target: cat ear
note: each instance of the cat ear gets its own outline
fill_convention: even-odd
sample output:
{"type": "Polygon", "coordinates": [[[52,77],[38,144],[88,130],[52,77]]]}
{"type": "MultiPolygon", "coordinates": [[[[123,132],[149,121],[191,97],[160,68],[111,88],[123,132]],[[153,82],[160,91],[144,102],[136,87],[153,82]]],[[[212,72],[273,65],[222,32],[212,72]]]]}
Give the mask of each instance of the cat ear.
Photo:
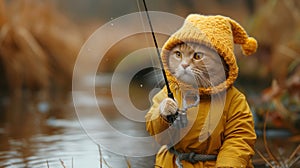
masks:
{"type": "Polygon", "coordinates": [[[244,55],[248,56],[251,55],[256,52],[258,44],[257,43],[256,39],[252,37],[249,37],[245,30],[244,30],[242,26],[235,21],[229,18],[228,17],[229,23],[230,21],[233,36],[234,42],[234,43],[239,44],[241,44],[242,51],[244,55]]]}

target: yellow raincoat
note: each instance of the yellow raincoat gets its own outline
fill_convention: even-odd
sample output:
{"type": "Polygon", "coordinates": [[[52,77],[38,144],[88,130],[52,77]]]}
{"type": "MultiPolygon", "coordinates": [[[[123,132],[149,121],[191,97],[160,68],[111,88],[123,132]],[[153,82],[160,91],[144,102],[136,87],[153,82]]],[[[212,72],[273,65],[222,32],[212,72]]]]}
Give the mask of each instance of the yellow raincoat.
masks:
{"type": "MultiPolygon", "coordinates": [[[[234,87],[230,87],[227,92],[225,104],[221,117],[215,129],[210,134],[209,138],[202,142],[199,141],[199,136],[205,121],[205,119],[209,112],[211,102],[209,98],[201,99],[199,106],[194,108],[197,110],[195,115],[195,110],[192,109],[187,111],[187,114],[189,121],[196,115],[195,121],[188,132],[175,146],[176,150],[184,153],[193,152],[201,154],[210,154],[217,155],[217,161],[198,162],[194,165],[186,161],[182,161],[183,167],[188,168],[217,167],[253,167],[250,159],[254,153],[253,149],[256,138],[252,114],[246,101],[245,96],[234,87]]],[[[146,127],[148,132],[155,137],[156,141],[162,145],[167,145],[172,140],[168,137],[164,136],[160,136],[160,132],[169,128],[169,123],[159,115],[159,104],[163,99],[167,97],[166,89],[164,89],[153,98],[153,103],[152,107],[146,116],[146,127]]],[[[166,146],[162,146],[156,157],[156,167],[169,168],[177,167],[175,163],[175,156],[167,150],[166,146]]],[[[177,102],[181,102],[181,93],[174,91],[177,102]]]]}
{"type": "Polygon", "coordinates": [[[257,46],[257,42],[253,37],[249,37],[245,30],[235,21],[228,17],[218,15],[214,16],[207,16],[195,14],[191,14],[186,19],[182,27],[167,40],[162,49],[161,56],[163,65],[166,71],[166,75],[175,98],[180,108],[182,104],[182,90],[190,89],[191,87],[186,84],[179,81],[172,75],[168,68],[168,54],[173,47],[183,42],[190,42],[202,44],[215,49],[228,66],[228,74],[225,81],[216,86],[205,88],[197,88],[200,96],[200,103],[195,107],[187,109],[188,127],[177,130],[170,128],[170,124],[160,115],[159,105],[167,96],[166,88],[153,97],[153,106],[146,115],[146,129],[156,140],[162,147],[156,156],[156,167],[169,168],[177,167],[175,163],[176,157],[166,147],[166,145],[173,144],[177,152],[186,153],[194,152],[198,154],[217,155],[217,161],[212,161],[198,162],[193,164],[183,160],[181,162],[184,168],[223,167],[252,167],[251,158],[254,154],[254,145],[256,138],[252,114],[247,103],[245,96],[233,86],[238,74],[238,68],[234,53],[234,44],[240,44],[244,55],[250,55],[256,52],[257,46]],[[226,97],[223,99],[211,99],[216,95],[221,95],[226,97]]]}

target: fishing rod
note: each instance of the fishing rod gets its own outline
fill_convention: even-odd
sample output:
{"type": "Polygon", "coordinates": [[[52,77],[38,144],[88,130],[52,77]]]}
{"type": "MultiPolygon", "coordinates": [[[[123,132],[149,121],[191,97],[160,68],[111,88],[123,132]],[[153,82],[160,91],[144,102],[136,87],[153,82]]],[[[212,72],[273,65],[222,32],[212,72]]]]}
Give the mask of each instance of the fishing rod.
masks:
{"type": "MultiPolygon", "coordinates": [[[[169,83],[167,79],[166,73],[164,68],[157,42],[154,32],[151,20],[149,14],[147,6],[145,0],[143,0],[143,3],[147,17],[151,32],[152,36],[155,46],[157,54],[160,64],[163,76],[167,90],[168,94],[168,97],[174,100],[174,96],[170,88],[169,83]]],[[[172,125],[177,128],[182,128],[186,126],[187,124],[187,120],[186,111],[181,111],[179,114],[178,110],[179,111],[177,108],[177,112],[173,115],[169,115],[167,116],[167,120],[174,124],[172,125]]]]}
{"type": "MultiPolygon", "coordinates": [[[[168,97],[174,100],[174,96],[170,88],[169,84],[163,64],[157,42],[154,32],[151,20],[149,14],[147,6],[145,0],[143,0],[143,3],[147,17],[147,18],[150,28],[152,36],[155,46],[159,62],[160,62],[161,69],[165,83],[167,89],[168,97]]],[[[178,117],[176,117],[178,113],[177,114],[177,111],[175,115],[171,115],[167,116],[167,120],[171,122],[172,124],[176,119],[178,117]]]]}
{"type": "Polygon", "coordinates": [[[157,54],[160,64],[163,76],[166,86],[168,94],[168,97],[174,100],[174,97],[169,85],[169,82],[168,82],[165,70],[163,64],[157,42],[154,32],[151,20],[149,14],[147,6],[145,0],[143,0],[144,7],[146,12],[147,17],[151,32],[152,36],[155,46],[157,54]]]}

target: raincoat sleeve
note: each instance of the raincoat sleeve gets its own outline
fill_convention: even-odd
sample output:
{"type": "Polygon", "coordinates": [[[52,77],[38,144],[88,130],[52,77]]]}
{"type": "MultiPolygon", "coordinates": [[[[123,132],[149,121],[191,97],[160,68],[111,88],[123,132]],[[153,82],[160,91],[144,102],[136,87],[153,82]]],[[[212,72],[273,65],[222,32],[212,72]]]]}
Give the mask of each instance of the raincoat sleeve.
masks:
{"type": "Polygon", "coordinates": [[[161,103],[163,99],[167,98],[165,89],[163,89],[153,97],[152,104],[153,102],[152,106],[149,111],[146,115],[145,117],[146,121],[146,128],[150,135],[155,137],[156,140],[159,144],[164,145],[169,143],[169,139],[166,135],[166,132],[162,132],[165,130],[169,127],[170,124],[160,115],[159,109],[160,101],[161,103]]]}
{"type": "Polygon", "coordinates": [[[255,133],[253,117],[245,97],[242,93],[238,93],[240,94],[235,95],[231,101],[227,113],[224,134],[224,139],[223,144],[219,152],[217,160],[217,167],[252,167],[250,162],[251,158],[254,154],[254,146],[256,138],[256,134],[255,133]]]}

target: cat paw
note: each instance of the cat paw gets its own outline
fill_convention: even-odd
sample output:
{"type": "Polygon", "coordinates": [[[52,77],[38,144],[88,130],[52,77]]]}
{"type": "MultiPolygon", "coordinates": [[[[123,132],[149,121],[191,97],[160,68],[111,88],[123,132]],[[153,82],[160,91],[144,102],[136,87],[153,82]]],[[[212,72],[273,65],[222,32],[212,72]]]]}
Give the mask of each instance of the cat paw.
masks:
{"type": "Polygon", "coordinates": [[[160,114],[165,117],[169,115],[171,115],[176,114],[178,107],[177,102],[170,98],[168,98],[164,99],[160,104],[160,108],[159,106],[160,112],[160,114]]]}

